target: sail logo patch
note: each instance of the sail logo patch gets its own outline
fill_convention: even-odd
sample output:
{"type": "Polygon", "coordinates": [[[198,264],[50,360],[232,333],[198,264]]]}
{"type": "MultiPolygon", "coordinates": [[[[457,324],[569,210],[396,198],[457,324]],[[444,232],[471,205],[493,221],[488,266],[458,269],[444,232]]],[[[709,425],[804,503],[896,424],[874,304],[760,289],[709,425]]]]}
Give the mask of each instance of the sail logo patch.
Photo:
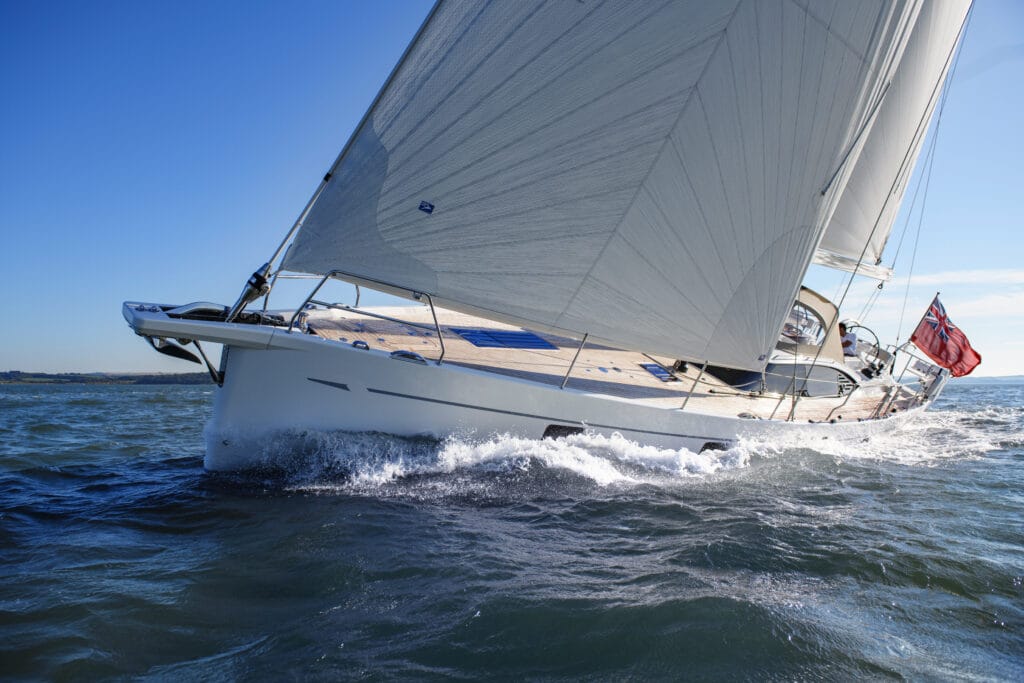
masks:
{"type": "Polygon", "coordinates": [[[421,201],[419,205],[419,210],[424,212],[431,215],[435,207],[432,203],[425,201],[421,201]]]}

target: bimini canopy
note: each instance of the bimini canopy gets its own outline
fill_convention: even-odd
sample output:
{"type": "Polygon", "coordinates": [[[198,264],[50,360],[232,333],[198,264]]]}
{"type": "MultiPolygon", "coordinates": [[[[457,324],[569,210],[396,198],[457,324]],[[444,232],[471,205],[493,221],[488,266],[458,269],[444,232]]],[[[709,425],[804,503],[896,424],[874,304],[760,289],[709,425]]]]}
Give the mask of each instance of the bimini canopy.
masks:
{"type": "Polygon", "coordinates": [[[315,274],[342,269],[352,281],[374,280],[429,294],[441,306],[623,347],[741,368],[760,369],[774,344],[857,154],[858,143],[916,25],[919,1],[659,0],[565,2],[440,1],[343,152],[284,259],[284,269],[315,274]]]}

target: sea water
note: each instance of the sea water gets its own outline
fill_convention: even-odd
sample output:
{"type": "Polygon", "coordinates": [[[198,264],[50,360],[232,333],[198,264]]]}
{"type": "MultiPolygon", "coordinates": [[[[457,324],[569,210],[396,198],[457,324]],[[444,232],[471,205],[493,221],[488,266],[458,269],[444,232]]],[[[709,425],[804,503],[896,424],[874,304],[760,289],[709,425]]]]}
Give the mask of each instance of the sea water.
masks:
{"type": "Polygon", "coordinates": [[[1024,680],[1024,384],[959,385],[954,381],[932,412],[897,433],[856,444],[746,442],[727,451],[698,453],[639,446],[622,438],[581,435],[557,442],[478,434],[441,442],[367,434],[301,434],[284,471],[222,476],[204,472],[202,431],[212,403],[212,386],[0,386],[0,679],[336,680],[449,679],[835,680],[852,679],[1024,680]]]}

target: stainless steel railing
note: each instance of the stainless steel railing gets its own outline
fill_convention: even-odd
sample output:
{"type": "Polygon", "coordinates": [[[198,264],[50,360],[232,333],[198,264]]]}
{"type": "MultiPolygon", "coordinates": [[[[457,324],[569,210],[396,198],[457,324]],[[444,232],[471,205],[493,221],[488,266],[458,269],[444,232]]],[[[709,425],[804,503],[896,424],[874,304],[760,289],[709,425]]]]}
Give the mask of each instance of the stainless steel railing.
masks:
{"type": "Polygon", "coordinates": [[[434,324],[433,328],[437,335],[440,347],[440,354],[436,362],[438,366],[442,364],[446,352],[442,333],[438,321],[432,298],[429,294],[409,289],[381,281],[357,275],[340,270],[333,270],[324,275],[289,320],[288,331],[292,331],[298,318],[307,308],[311,304],[333,309],[350,311],[363,315],[423,329],[432,329],[429,325],[401,320],[396,318],[358,308],[360,294],[359,285],[354,283],[356,287],[356,301],[354,307],[344,304],[328,302],[315,299],[316,295],[328,280],[341,276],[355,278],[391,289],[397,289],[409,292],[416,301],[425,297],[430,308],[434,324]]]}

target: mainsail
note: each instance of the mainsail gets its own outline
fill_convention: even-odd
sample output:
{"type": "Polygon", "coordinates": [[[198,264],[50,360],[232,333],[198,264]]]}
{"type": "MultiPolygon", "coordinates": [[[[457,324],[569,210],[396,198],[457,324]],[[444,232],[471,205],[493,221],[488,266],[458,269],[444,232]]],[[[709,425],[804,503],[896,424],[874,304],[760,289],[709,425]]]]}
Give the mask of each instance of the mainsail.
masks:
{"type": "Polygon", "coordinates": [[[875,1],[731,0],[657,0],[567,2],[450,0],[439,3],[332,169],[332,174],[285,256],[282,268],[310,274],[340,270],[351,280],[367,279],[429,294],[443,306],[500,320],[645,351],[754,370],[763,366],[863,144],[862,139],[915,25],[921,4],[915,0],[875,1]]]}
{"type": "Polygon", "coordinates": [[[922,6],[909,42],[852,173],[814,259],[816,263],[873,277],[889,279],[892,270],[879,265],[934,110],[953,58],[953,51],[970,6],[970,0],[931,0],[922,6]]]}

